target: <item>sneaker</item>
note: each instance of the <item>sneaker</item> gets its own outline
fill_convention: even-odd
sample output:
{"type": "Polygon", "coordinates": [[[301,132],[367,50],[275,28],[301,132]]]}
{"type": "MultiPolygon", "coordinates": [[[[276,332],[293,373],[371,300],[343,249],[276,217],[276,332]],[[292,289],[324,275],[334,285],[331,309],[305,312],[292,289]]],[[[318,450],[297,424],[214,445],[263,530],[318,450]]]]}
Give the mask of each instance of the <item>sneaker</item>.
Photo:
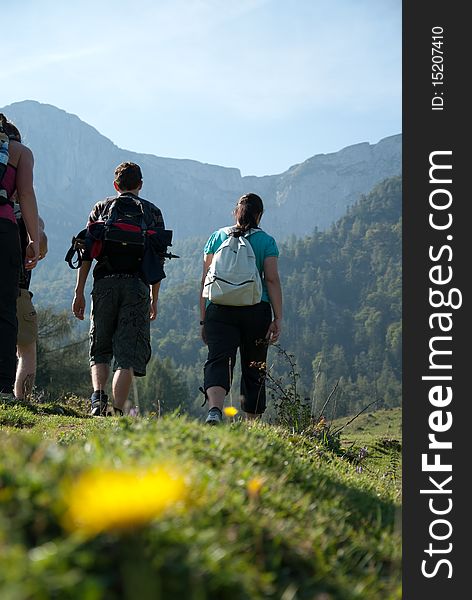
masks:
{"type": "Polygon", "coordinates": [[[107,406],[108,396],[103,393],[98,393],[94,392],[91,397],[91,416],[98,417],[107,416],[107,406]]]}
{"type": "Polygon", "coordinates": [[[214,407],[209,410],[205,423],[209,425],[217,425],[221,423],[222,423],[222,412],[218,407],[214,407]]]}
{"type": "Polygon", "coordinates": [[[118,408],[114,406],[112,415],[114,416],[123,417],[124,415],[124,414],[123,410],[118,408]]]}

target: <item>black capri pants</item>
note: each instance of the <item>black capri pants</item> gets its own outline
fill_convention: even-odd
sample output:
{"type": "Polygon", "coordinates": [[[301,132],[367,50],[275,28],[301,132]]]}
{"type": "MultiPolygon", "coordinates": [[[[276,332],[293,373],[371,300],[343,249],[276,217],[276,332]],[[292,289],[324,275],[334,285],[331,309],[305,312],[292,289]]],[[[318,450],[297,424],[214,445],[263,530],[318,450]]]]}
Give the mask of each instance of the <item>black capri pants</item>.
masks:
{"type": "Polygon", "coordinates": [[[0,288],[0,393],[13,393],[16,369],[17,318],[16,314],[19,285],[18,287],[21,265],[21,252],[18,228],[16,224],[4,218],[0,218],[0,264],[2,281],[0,288]]]}
{"type": "Polygon", "coordinates": [[[266,362],[268,347],[265,337],[272,319],[271,305],[263,301],[256,305],[245,307],[238,307],[210,304],[206,309],[204,325],[205,333],[208,346],[208,357],[204,367],[204,386],[205,392],[209,387],[218,386],[223,387],[228,394],[231,385],[238,346],[240,350],[241,366],[241,379],[240,390],[242,398],[241,407],[243,411],[255,414],[262,414],[266,408],[265,369],[259,365],[266,362]]]}

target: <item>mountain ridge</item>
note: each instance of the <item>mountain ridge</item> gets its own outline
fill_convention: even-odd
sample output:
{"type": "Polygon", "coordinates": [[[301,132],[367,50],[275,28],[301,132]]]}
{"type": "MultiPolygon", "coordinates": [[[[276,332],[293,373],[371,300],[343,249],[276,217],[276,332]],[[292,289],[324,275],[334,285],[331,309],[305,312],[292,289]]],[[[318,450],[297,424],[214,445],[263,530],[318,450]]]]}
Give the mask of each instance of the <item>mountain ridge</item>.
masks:
{"type": "Polygon", "coordinates": [[[52,105],[26,100],[0,109],[18,126],[25,142],[35,154],[35,186],[41,213],[45,220],[51,243],[51,250],[63,254],[70,242],[70,237],[83,227],[92,205],[107,195],[114,195],[113,172],[118,163],[128,160],[139,163],[143,171],[143,197],[152,201],[162,209],[167,226],[174,230],[174,240],[208,234],[216,228],[230,223],[232,210],[238,197],[249,191],[261,194],[266,208],[263,225],[270,233],[280,238],[293,234],[300,236],[311,233],[315,228],[324,229],[345,213],[346,209],[382,180],[401,173],[401,134],[389,136],[374,144],[362,142],[346,147],[335,153],[318,154],[290,167],[284,173],[262,176],[242,176],[239,169],[204,163],[191,159],[177,159],[123,149],[78,117],[52,105]]]}

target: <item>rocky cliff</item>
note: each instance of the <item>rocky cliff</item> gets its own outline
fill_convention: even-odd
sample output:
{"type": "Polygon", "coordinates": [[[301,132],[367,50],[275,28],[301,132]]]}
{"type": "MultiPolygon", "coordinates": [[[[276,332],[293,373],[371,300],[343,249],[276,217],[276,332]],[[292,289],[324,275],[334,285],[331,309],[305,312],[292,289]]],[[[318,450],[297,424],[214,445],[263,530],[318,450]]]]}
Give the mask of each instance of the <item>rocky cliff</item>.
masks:
{"type": "Polygon", "coordinates": [[[262,227],[278,237],[309,234],[316,227],[323,229],[344,214],[347,207],[385,178],[401,173],[401,134],[383,139],[376,144],[360,143],[330,154],[317,155],[279,174],[262,177],[242,177],[238,169],[200,163],[196,161],[165,158],[147,154],[140,154],[119,148],[93,128],[77,117],[55,107],[32,101],[23,101],[1,109],[20,129],[25,143],[33,150],[35,157],[35,184],[41,213],[46,221],[52,253],[64,254],[72,235],[82,228],[94,202],[114,193],[112,184],[114,167],[122,161],[134,161],[141,165],[144,179],[142,196],[152,201],[161,208],[168,227],[174,230],[174,240],[197,236],[205,236],[215,229],[231,222],[231,213],[238,196],[251,190],[261,195],[267,208],[262,227]]]}

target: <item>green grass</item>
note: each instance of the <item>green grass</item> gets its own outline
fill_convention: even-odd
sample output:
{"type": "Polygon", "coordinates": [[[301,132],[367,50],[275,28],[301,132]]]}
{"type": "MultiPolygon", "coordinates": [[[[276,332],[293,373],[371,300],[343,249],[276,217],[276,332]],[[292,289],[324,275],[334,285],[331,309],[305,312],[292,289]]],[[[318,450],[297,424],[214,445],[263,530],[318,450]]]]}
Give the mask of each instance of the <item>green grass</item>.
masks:
{"type": "MultiPolygon", "coordinates": [[[[383,438],[395,439],[401,442],[402,436],[402,415],[401,408],[392,408],[394,409],[381,410],[363,413],[344,429],[342,437],[344,440],[353,441],[360,444],[364,444],[374,439],[383,438]]],[[[346,417],[335,420],[334,426],[339,427],[350,421],[350,417],[346,417]]]]}
{"type": "MultiPolygon", "coordinates": [[[[342,445],[346,448],[353,448],[350,453],[354,455],[354,463],[359,455],[359,449],[363,448],[366,454],[365,459],[357,460],[358,467],[376,477],[388,477],[394,480],[400,498],[401,495],[402,475],[402,414],[401,407],[364,413],[342,429],[341,434],[342,445]]],[[[345,417],[335,421],[332,425],[335,429],[343,427],[351,418],[345,417]]]]}
{"type": "MultiPolygon", "coordinates": [[[[148,599],[231,600],[242,599],[395,600],[401,597],[399,510],[399,481],[388,472],[387,462],[359,470],[357,462],[335,455],[315,440],[268,425],[236,422],[215,428],[178,416],[159,419],[95,419],[38,414],[22,408],[0,407],[0,598],[8,600],[87,600],[148,599]],[[68,500],[61,493],[64,480],[74,481],[83,470],[98,466],[121,468],[156,465],[169,462],[188,472],[190,493],[185,507],[130,530],[108,531],[88,538],[64,530],[61,524],[68,500]],[[260,494],[249,499],[247,485],[254,476],[264,480],[260,494]]],[[[109,506],[99,497],[87,510],[106,511],[109,506]]],[[[126,496],[106,501],[119,503],[127,511],[126,496]]]]}

